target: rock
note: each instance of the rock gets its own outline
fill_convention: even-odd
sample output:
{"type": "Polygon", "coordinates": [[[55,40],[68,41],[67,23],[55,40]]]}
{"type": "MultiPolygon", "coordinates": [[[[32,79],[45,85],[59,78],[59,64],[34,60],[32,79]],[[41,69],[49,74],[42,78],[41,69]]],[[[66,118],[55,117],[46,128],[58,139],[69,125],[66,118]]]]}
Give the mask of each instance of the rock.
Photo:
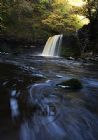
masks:
{"type": "Polygon", "coordinates": [[[73,78],[68,80],[62,82],[62,83],[57,84],[57,86],[64,88],[73,89],[81,89],[83,87],[81,83],[78,79],[73,78]]]}
{"type": "Polygon", "coordinates": [[[76,60],[74,58],[70,56],[71,57],[66,58],[69,60],[76,60]]]}
{"type": "Polygon", "coordinates": [[[42,74],[32,74],[33,78],[37,80],[46,79],[46,77],[42,74]]]}

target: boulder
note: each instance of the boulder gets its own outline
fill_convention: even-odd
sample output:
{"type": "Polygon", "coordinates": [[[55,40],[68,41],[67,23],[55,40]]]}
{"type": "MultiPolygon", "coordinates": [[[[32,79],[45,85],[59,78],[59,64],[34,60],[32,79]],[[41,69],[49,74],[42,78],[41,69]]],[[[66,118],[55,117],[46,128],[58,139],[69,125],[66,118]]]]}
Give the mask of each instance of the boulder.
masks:
{"type": "Polygon", "coordinates": [[[73,78],[62,82],[56,85],[63,88],[74,89],[81,89],[83,87],[81,83],[78,79],[73,78]]]}

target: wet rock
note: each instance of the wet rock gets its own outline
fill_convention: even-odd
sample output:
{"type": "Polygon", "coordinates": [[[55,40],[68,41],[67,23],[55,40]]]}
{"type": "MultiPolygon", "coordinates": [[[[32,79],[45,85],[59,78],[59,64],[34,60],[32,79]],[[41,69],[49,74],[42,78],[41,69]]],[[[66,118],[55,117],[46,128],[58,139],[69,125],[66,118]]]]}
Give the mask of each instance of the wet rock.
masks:
{"type": "Polygon", "coordinates": [[[78,79],[73,78],[62,82],[56,85],[63,88],[74,89],[81,89],[83,87],[81,83],[78,79]]]}
{"type": "Polygon", "coordinates": [[[67,58],[67,60],[75,60],[75,58],[74,58],[70,56],[70,57],[67,58]]]}
{"type": "Polygon", "coordinates": [[[32,74],[32,75],[34,78],[39,80],[47,78],[42,74],[32,74]]]}

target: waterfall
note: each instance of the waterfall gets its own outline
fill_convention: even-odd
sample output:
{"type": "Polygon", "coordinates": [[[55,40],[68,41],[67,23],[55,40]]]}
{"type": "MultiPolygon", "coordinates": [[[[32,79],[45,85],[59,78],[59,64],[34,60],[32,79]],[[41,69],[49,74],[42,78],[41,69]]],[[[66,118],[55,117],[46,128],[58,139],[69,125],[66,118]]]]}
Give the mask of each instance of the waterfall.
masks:
{"type": "Polygon", "coordinates": [[[49,37],[49,38],[46,43],[46,44],[42,53],[42,56],[51,56],[49,57],[59,56],[60,54],[60,48],[62,41],[62,39],[63,35],[56,35],[52,37],[49,37]]]}

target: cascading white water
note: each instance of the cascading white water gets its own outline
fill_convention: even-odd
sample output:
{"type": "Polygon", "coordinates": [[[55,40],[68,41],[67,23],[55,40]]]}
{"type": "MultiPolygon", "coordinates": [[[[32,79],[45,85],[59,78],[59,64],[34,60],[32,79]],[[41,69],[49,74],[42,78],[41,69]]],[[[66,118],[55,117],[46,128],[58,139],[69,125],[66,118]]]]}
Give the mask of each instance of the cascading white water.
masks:
{"type": "Polygon", "coordinates": [[[48,41],[47,41],[43,51],[42,54],[42,56],[51,56],[49,57],[59,56],[60,52],[60,48],[62,41],[62,39],[63,35],[56,35],[52,37],[49,37],[48,41]]]}

